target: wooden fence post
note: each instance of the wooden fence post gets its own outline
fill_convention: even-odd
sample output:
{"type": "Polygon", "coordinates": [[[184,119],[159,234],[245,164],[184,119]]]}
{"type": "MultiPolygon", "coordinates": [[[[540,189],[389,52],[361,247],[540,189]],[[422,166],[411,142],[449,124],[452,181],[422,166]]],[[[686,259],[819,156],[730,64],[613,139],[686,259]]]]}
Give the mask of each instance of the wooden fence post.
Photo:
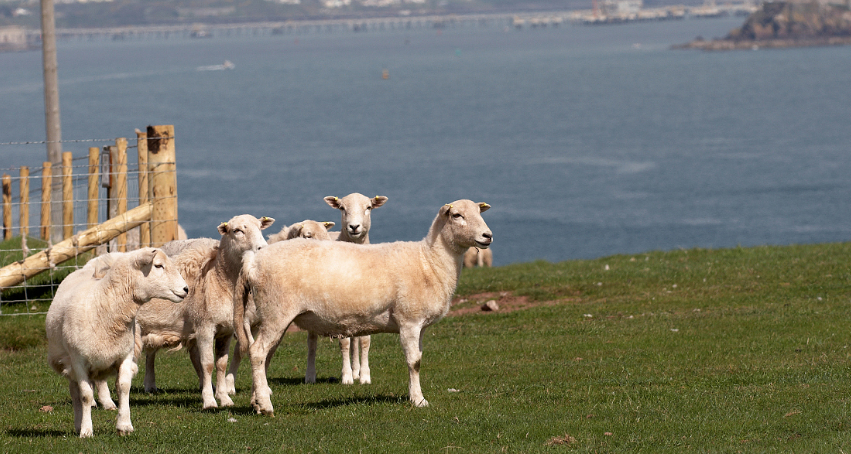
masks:
{"type": "Polygon", "coordinates": [[[62,191],[63,239],[70,238],[73,234],[74,227],[73,222],[73,178],[72,171],[73,156],[72,152],[62,152],[62,191]]]}
{"type": "Polygon", "coordinates": [[[12,198],[11,193],[11,176],[5,173],[2,177],[2,189],[3,211],[4,240],[8,240],[12,238],[12,209],[11,202],[12,198]]]}
{"type": "Polygon", "coordinates": [[[100,155],[100,150],[96,147],[89,147],[89,153],[88,190],[87,197],[88,195],[87,222],[88,228],[92,228],[98,224],[99,181],[100,155]]]}
{"type": "Polygon", "coordinates": [[[23,165],[20,169],[20,212],[19,210],[20,218],[20,234],[24,240],[28,236],[29,230],[29,168],[23,165]]]}
{"type": "Polygon", "coordinates": [[[52,169],[52,162],[43,162],[42,179],[41,210],[40,231],[40,235],[43,240],[48,241],[50,240],[51,230],[51,191],[52,169]]]}
{"type": "MultiPolygon", "coordinates": [[[[116,211],[115,216],[119,216],[123,214],[127,211],[127,157],[126,153],[127,143],[126,139],[122,138],[117,138],[115,147],[111,147],[112,160],[113,166],[112,170],[115,177],[111,190],[113,194],[112,198],[116,206],[116,211]]],[[[117,248],[118,252],[126,252],[126,242],[127,236],[125,232],[117,237],[117,248]]]]}
{"type": "Polygon", "coordinates": [[[178,214],[176,168],[176,158],[174,138],[174,128],[171,124],[166,126],[151,126],[147,127],[148,147],[148,168],[151,199],[153,206],[151,233],[152,246],[159,247],[166,243],[177,239],[178,214]]]}
{"type": "MultiPolygon", "coordinates": [[[[149,195],[148,178],[148,157],[147,134],[137,130],[138,173],[139,205],[147,203],[149,195]]],[[[150,231],[150,223],[143,223],[140,227],[140,236],[139,247],[147,247],[151,244],[150,231]]]]}

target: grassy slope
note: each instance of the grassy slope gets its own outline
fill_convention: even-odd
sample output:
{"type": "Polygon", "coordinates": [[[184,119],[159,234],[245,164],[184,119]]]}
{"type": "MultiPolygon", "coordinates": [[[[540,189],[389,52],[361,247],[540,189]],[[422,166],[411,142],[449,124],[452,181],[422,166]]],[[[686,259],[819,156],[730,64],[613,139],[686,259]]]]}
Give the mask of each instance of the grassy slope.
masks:
{"type": "MultiPolygon", "coordinates": [[[[1,451],[58,452],[102,451],[137,452],[519,452],[851,452],[851,427],[848,310],[851,244],[660,252],[554,264],[542,262],[465,271],[458,293],[468,295],[488,291],[508,291],[556,303],[510,313],[479,314],[447,318],[425,332],[422,387],[432,407],[415,409],[407,403],[407,372],[396,336],[374,335],[371,359],[373,385],[342,386],[329,380],[340,372],[336,344],[321,341],[317,364],[321,384],[301,385],[306,347],[303,332],[286,336],[269,372],[275,418],[252,415],[248,400],[250,381],[245,364],[238,378],[236,408],[202,413],[193,370],[183,352],[160,355],[159,384],[166,392],[152,396],[141,393],[142,372],[136,376],[130,405],[136,433],[122,439],[114,433],[115,413],[94,410],[95,439],[76,440],[67,384],[46,366],[44,342],[26,342],[16,350],[0,350],[0,397],[0,447],[1,451]],[[48,404],[52,412],[38,410],[48,404]]],[[[43,337],[43,316],[0,318],[0,343],[16,335],[43,337]]]]}

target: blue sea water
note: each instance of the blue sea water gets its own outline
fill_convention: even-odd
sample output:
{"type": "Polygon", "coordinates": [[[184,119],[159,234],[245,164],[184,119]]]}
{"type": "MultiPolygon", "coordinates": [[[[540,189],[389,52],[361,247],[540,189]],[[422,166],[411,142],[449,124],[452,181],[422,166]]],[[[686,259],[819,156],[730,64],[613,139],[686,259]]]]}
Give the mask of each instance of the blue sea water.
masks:
{"type": "MultiPolygon", "coordinates": [[[[388,204],[373,213],[372,242],[422,239],[440,205],[465,197],[494,207],[484,215],[494,233],[494,257],[497,265],[541,259],[556,261],[662,249],[846,241],[851,239],[851,125],[851,47],[839,47],[709,53],[668,49],[698,36],[714,38],[741,24],[742,17],[590,27],[575,26],[519,31],[488,27],[223,38],[127,41],[60,42],[58,50],[63,139],[134,137],[133,129],[153,124],[175,124],[180,222],[192,236],[217,236],[216,225],[236,214],[268,215],[278,220],[271,230],[305,219],[339,221],[339,214],[323,203],[323,196],[356,193],[388,195],[388,204]],[[234,63],[234,70],[198,71],[199,67],[221,64],[225,59],[234,63]]],[[[0,54],[0,143],[44,139],[40,52],[0,54]]],[[[39,165],[46,155],[44,146],[0,146],[0,167],[39,165]]],[[[84,154],[90,143],[67,143],[64,150],[84,154]]]]}

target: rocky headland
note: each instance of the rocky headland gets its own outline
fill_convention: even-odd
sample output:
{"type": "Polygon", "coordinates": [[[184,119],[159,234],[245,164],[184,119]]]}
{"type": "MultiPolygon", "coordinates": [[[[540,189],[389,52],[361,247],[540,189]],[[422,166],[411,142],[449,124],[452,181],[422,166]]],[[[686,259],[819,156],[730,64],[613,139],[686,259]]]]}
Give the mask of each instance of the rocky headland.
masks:
{"type": "Polygon", "coordinates": [[[672,46],[676,49],[724,50],[821,46],[844,45],[851,44],[851,11],[848,0],[841,4],[824,3],[816,1],[806,2],[786,1],[764,2],[757,11],[750,15],[742,26],[729,32],[724,38],[709,40],[698,37],[689,43],[672,46]]]}

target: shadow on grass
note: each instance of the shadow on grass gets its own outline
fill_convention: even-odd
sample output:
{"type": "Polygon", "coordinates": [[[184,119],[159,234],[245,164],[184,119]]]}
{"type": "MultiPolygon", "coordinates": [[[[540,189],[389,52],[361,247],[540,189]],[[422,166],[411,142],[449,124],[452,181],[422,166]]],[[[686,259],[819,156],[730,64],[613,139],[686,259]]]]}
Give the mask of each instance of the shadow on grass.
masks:
{"type": "MultiPolygon", "coordinates": [[[[382,403],[399,404],[403,404],[408,402],[408,398],[404,396],[386,395],[375,395],[377,396],[347,398],[343,399],[329,399],[316,402],[300,404],[293,404],[291,401],[289,407],[284,407],[276,406],[276,414],[283,411],[283,414],[307,414],[310,412],[304,411],[299,411],[299,408],[313,410],[334,408],[360,404],[378,404],[382,403]]],[[[250,416],[258,414],[252,406],[236,406],[225,409],[234,415],[250,416]]]]}
{"type": "MultiPolygon", "coordinates": [[[[69,435],[69,432],[65,431],[53,430],[24,429],[10,429],[5,432],[11,437],[28,438],[46,437],[55,438],[69,435]]],[[[75,433],[73,436],[77,436],[75,433]]]]}
{"type": "Polygon", "coordinates": [[[336,399],[328,399],[317,402],[304,404],[304,407],[312,409],[325,409],[358,404],[400,403],[408,402],[408,400],[405,396],[385,395],[373,395],[375,396],[361,397],[356,397],[336,399]]]}
{"type": "Polygon", "coordinates": [[[177,390],[159,390],[153,393],[147,393],[143,391],[135,394],[131,393],[130,402],[130,407],[147,407],[160,405],[181,408],[188,408],[197,407],[200,411],[202,401],[200,392],[194,390],[181,389],[177,390]]]}
{"type": "MultiPolygon", "coordinates": [[[[304,378],[298,377],[274,377],[266,379],[270,386],[276,385],[285,386],[289,386],[304,385],[304,378]]],[[[323,378],[317,377],[316,384],[335,384],[340,382],[340,379],[336,377],[329,377],[323,378]]]]}

